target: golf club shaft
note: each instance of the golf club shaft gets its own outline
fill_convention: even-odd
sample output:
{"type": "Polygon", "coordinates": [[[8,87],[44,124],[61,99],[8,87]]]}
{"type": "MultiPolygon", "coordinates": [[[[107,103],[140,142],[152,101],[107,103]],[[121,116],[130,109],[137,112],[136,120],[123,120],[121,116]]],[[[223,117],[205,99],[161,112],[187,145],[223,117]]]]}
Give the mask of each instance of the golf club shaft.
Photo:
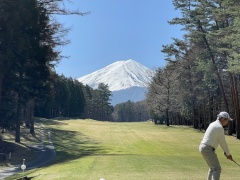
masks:
{"type": "Polygon", "coordinates": [[[234,159],[233,162],[239,166],[240,166],[234,159]]]}

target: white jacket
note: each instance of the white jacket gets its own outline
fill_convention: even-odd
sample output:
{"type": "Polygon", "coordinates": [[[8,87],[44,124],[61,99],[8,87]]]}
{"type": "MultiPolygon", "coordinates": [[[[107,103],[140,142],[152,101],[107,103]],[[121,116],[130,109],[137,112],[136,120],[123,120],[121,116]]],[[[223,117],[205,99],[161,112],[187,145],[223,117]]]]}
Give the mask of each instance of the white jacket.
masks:
{"type": "Polygon", "coordinates": [[[219,120],[215,120],[217,121],[212,122],[207,129],[201,142],[203,144],[209,145],[215,149],[219,146],[218,145],[219,143],[221,147],[226,154],[227,155],[231,155],[227,144],[225,139],[223,126],[219,120]]]}

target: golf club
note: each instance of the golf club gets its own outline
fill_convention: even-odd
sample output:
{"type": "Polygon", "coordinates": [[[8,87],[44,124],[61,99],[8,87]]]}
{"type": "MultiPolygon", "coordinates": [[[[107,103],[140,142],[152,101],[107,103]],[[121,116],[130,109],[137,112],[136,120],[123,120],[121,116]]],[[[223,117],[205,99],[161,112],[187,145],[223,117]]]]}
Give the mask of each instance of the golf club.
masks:
{"type": "MultiPolygon", "coordinates": [[[[240,164],[239,164],[234,160],[232,159],[233,162],[239,166],[240,166],[240,164]]],[[[227,157],[225,152],[224,151],[224,155],[227,157]]]]}
{"type": "Polygon", "coordinates": [[[235,160],[232,160],[233,162],[239,166],[240,166],[235,160]]]}

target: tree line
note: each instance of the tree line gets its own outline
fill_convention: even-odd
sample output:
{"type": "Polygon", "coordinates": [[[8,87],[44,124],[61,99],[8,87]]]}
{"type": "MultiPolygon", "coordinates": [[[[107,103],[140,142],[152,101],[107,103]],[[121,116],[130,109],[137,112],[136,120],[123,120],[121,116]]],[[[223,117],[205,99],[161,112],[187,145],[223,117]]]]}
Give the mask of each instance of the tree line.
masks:
{"type": "Polygon", "coordinates": [[[84,118],[90,118],[98,120],[117,121],[123,121],[123,118],[129,121],[137,121],[142,120],[147,117],[139,109],[142,105],[131,102],[123,103],[117,107],[113,116],[114,107],[110,104],[111,94],[107,85],[100,83],[97,89],[93,89],[87,85],[85,85],[74,79],[65,77],[64,75],[58,75],[55,71],[55,66],[63,57],[58,48],[69,43],[69,41],[63,37],[68,33],[69,29],[62,26],[55,18],[56,15],[78,15],[82,16],[87,14],[72,10],[70,11],[64,7],[64,0],[0,0],[0,129],[15,129],[15,141],[20,143],[20,126],[24,123],[30,130],[31,135],[35,133],[34,126],[34,117],[54,118],[59,117],[84,118]],[[127,107],[129,112],[122,112],[127,107]]]}
{"type": "Polygon", "coordinates": [[[236,0],[221,0],[217,1],[213,0],[173,0],[174,7],[181,12],[182,16],[172,19],[169,23],[173,25],[181,25],[185,33],[182,39],[173,38],[173,42],[167,45],[163,45],[162,52],[166,54],[167,65],[163,68],[158,68],[148,88],[147,101],[150,108],[151,115],[156,123],[177,124],[186,124],[191,125],[195,128],[201,128],[206,129],[210,122],[214,121],[220,111],[227,111],[234,118],[234,123],[229,125],[228,132],[231,136],[234,132],[239,140],[240,136],[240,120],[239,101],[240,63],[239,54],[240,46],[239,42],[240,32],[240,1],[236,0]]]}
{"type": "Polygon", "coordinates": [[[240,24],[239,13],[240,3],[236,0],[222,0],[218,1],[212,0],[173,0],[174,7],[182,13],[182,17],[175,18],[168,23],[182,26],[185,33],[182,39],[173,38],[173,43],[163,46],[162,50],[166,55],[167,65],[162,68],[158,68],[149,86],[146,100],[136,103],[129,101],[119,104],[114,107],[109,103],[111,99],[111,93],[106,84],[99,84],[98,88],[94,89],[71,78],[56,74],[54,67],[62,57],[58,47],[66,45],[69,41],[64,39],[69,29],[65,28],[53,17],[57,14],[68,15],[72,14],[86,15],[77,11],[67,11],[62,4],[64,0],[0,0],[0,104],[0,128],[15,128],[15,141],[20,143],[20,126],[23,121],[30,130],[30,133],[34,134],[34,116],[50,118],[61,117],[91,118],[97,120],[120,121],[142,121],[152,118],[155,123],[191,125],[195,128],[207,128],[208,124],[216,119],[216,115],[221,111],[227,111],[234,118],[234,123],[229,125],[228,131],[229,135],[235,133],[238,139],[240,138],[239,111],[239,85],[240,77],[239,52],[240,24]]]}
{"type": "Polygon", "coordinates": [[[55,18],[55,14],[62,15],[85,15],[85,13],[81,13],[77,11],[68,11],[64,6],[64,0],[0,0],[0,95],[0,128],[10,128],[15,129],[15,141],[20,143],[20,127],[21,123],[25,123],[30,129],[30,133],[34,135],[34,116],[38,116],[52,118],[61,116],[74,117],[96,118],[100,120],[104,119],[108,120],[112,111],[112,106],[109,104],[110,92],[107,85],[100,84],[98,89],[94,90],[71,78],[66,78],[55,73],[54,67],[62,57],[61,53],[58,48],[67,44],[69,41],[64,38],[69,30],[61,25],[55,18]]]}
{"type": "Polygon", "coordinates": [[[111,116],[112,117],[111,119],[112,121],[123,122],[134,122],[145,121],[150,119],[149,108],[148,110],[147,104],[145,100],[137,102],[133,102],[129,100],[126,102],[120,103],[114,106],[114,110],[111,116]]]}

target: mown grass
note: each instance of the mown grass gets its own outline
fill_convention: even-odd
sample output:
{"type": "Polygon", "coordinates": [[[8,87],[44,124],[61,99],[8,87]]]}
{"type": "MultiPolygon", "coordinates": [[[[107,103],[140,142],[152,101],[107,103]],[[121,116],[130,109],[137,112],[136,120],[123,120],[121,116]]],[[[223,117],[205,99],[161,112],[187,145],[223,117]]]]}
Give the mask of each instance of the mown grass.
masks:
{"type": "MultiPolygon", "coordinates": [[[[208,169],[205,162],[198,151],[198,147],[203,135],[203,133],[184,126],[172,126],[168,127],[155,125],[151,122],[121,123],[103,122],[91,120],[49,120],[44,122],[45,126],[51,129],[52,139],[56,149],[57,156],[50,166],[27,172],[24,174],[37,180],[49,179],[94,180],[98,180],[103,177],[107,180],[123,180],[127,179],[134,180],[195,180],[206,179],[208,169]]],[[[217,152],[223,169],[221,179],[234,180],[239,178],[240,167],[236,166],[233,162],[228,161],[223,155],[221,148],[218,148],[217,152]]],[[[240,145],[240,141],[230,135],[226,137],[233,156],[236,160],[240,162],[240,157],[239,153],[240,145]]],[[[10,176],[8,179],[14,178],[10,176]]],[[[20,175],[14,177],[20,177],[20,175]]]]}

